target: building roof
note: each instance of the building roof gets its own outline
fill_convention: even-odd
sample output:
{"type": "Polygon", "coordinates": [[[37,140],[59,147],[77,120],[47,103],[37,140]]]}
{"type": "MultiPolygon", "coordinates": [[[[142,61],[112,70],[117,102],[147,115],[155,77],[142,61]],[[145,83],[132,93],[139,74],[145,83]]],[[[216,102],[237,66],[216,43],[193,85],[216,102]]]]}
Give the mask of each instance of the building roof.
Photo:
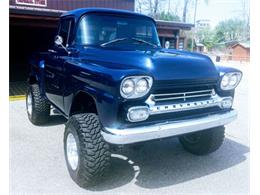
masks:
{"type": "Polygon", "coordinates": [[[231,41],[227,41],[223,43],[226,47],[232,47],[232,46],[237,44],[238,43],[240,42],[238,41],[235,40],[231,41]]]}
{"type": "Polygon", "coordinates": [[[192,27],[194,27],[194,24],[187,23],[181,22],[172,21],[156,20],[157,26],[158,26],[162,29],[166,28],[167,29],[174,29],[172,28],[187,30],[191,30],[192,27]]]}
{"type": "Polygon", "coordinates": [[[210,20],[208,19],[201,19],[199,20],[195,21],[197,22],[210,22],[210,20]]]}
{"type": "Polygon", "coordinates": [[[249,49],[250,47],[250,42],[239,42],[231,46],[233,48],[238,45],[242,46],[244,48],[249,49]]]}
{"type": "Polygon", "coordinates": [[[195,45],[199,47],[204,47],[204,44],[196,42],[195,41],[195,45]]]}
{"type": "Polygon", "coordinates": [[[43,8],[33,7],[14,6],[12,6],[11,4],[9,7],[9,13],[12,14],[30,15],[37,16],[45,16],[54,17],[58,17],[63,13],[66,11],[62,10],[56,10],[43,8]]]}

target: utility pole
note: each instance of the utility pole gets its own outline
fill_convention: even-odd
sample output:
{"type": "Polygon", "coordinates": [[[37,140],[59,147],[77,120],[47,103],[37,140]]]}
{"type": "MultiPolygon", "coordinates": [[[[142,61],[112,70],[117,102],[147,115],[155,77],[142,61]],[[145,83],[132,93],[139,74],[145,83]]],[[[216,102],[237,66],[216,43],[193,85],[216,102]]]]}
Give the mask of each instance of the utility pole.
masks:
{"type": "Polygon", "coordinates": [[[194,47],[194,41],[195,35],[194,37],[195,32],[194,32],[196,25],[195,27],[196,23],[196,19],[197,9],[198,0],[195,0],[195,4],[194,17],[194,23],[193,21],[194,27],[192,31],[192,44],[191,48],[192,46],[191,51],[193,51],[194,47]]]}
{"type": "Polygon", "coordinates": [[[170,12],[170,0],[168,0],[168,15],[170,12]]]}
{"type": "Polygon", "coordinates": [[[195,5],[194,18],[194,26],[196,22],[197,8],[198,0],[195,0],[195,5]]]}

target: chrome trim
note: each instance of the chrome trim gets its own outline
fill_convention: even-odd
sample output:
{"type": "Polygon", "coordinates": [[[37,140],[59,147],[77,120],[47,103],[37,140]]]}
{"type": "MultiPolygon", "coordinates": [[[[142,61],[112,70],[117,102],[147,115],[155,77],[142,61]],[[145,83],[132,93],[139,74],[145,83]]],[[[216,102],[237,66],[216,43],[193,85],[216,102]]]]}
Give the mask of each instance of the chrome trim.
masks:
{"type": "Polygon", "coordinates": [[[206,92],[211,92],[215,90],[213,89],[214,90],[210,89],[208,90],[202,90],[196,91],[182,92],[174,93],[160,94],[154,94],[154,96],[163,96],[161,95],[166,96],[172,95],[187,94],[199,93],[206,92]]]}
{"type": "Polygon", "coordinates": [[[67,136],[66,141],[66,155],[69,166],[70,164],[71,169],[75,171],[77,169],[79,161],[78,147],[77,146],[76,140],[73,134],[71,133],[70,132],[67,136]]]}
{"type": "Polygon", "coordinates": [[[128,121],[133,122],[138,122],[146,120],[148,117],[149,119],[149,110],[147,106],[135,106],[137,107],[132,107],[128,109],[127,117],[128,121]],[[148,114],[147,117],[141,120],[135,120],[137,121],[131,120],[130,116],[130,112],[133,110],[135,110],[136,109],[146,109],[148,114]]]}
{"type": "Polygon", "coordinates": [[[172,100],[183,99],[185,102],[187,98],[202,97],[206,97],[215,95],[215,91],[214,89],[211,89],[207,90],[192,91],[184,92],[173,93],[159,94],[153,94],[153,99],[155,102],[160,101],[172,100]],[[168,96],[174,96],[172,97],[166,97],[168,96]],[[161,95],[161,99],[160,97],[161,95]],[[202,94],[203,93],[205,94],[202,94]]]}
{"type": "Polygon", "coordinates": [[[27,96],[26,102],[27,104],[26,105],[27,111],[30,117],[32,116],[32,111],[33,109],[32,104],[33,100],[32,102],[32,95],[30,91],[27,96]]]}
{"type": "Polygon", "coordinates": [[[173,122],[168,121],[164,123],[155,124],[155,125],[146,126],[131,128],[122,129],[112,128],[105,128],[100,132],[105,140],[106,141],[113,144],[127,144],[163,138],[181,135],[207,129],[225,125],[236,119],[238,113],[234,110],[220,114],[216,114],[198,118],[173,122]]]}
{"type": "Polygon", "coordinates": [[[242,78],[242,72],[228,72],[230,73],[226,73],[222,75],[220,84],[220,88],[225,91],[232,90],[236,88],[240,82],[242,78]],[[236,75],[238,80],[237,81],[235,85],[231,86],[230,85],[230,77],[233,77],[231,76],[236,75]],[[228,82],[227,86],[223,87],[222,84],[222,83],[224,76],[225,76],[229,77],[229,84],[228,82]]]}
{"type": "Polygon", "coordinates": [[[217,95],[215,95],[215,96],[209,99],[205,100],[195,101],[178,103],[159,105],[149,106],[150,115],[167,113],[172,112],[176,112],[192,110],[204,108],[214,107],[218,106],[218,107],[222,108],[222,102],[228,99],[232,101],[232,97],[225,97],[223,98],[217,95]]]}
{"type": "Polygon", "coordinates": [[[189,96],[187,97],[184,93],[184,96],[182,97],[176,97],[162,98],[158,98],[157,100],[155,96],[155,101],[160,101],[171,100],[184,99],[185,102],[187,98],[202,97],[206,97],[211,95],[205,94],[195,95],[189,96]]]}
{"type": "Polygon", "coordinates": [[[181,103],[161,104],[159,105],[154,101],[153,100],[154,95],[152,94],[146,101],[145,103],[149,106],[149,111],[150,115],[168,113],[173,112],[177,112],[184,111],[193,110],[197,109],[206,108],[218,106],[218,107],[222,108],[222,102],[228,99],[229,100],[233,101],[233,98],[231,97],[221,97],[216,94],[210,98],[205,100],[189,101],[181,102],[181,103]]]}
{"type": "Polygon", "coordinates": [[[153,84],[153,79],[152,77],[143,75],[144,76],[130,76],[126,77],[121,81],[120,88],[120,95],[124,98],[129,99],[133,99],[145,96],[150,90],[153,84]],[[122,92],[122,88],[123,84],[127,79],[132,79],[132,80],[134,83],[134,89],[133,93],[132,93],[128,95],[127,95],[122,92]],[[148,83],[149,86],[148,90],[142,93],[138,93],[134,90],[136,90],[136,86],[137,82],[141,79],[146,79],[148,83]]]}

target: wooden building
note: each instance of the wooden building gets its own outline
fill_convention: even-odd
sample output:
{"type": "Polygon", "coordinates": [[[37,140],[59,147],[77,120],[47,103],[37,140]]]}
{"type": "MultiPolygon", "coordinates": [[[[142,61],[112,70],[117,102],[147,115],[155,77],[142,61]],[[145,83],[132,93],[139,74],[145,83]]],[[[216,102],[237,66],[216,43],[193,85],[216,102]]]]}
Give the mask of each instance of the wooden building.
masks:
{"type": "Polygon", "coordinates": [[[250,44],[248,43],[239,43],[241,42],[237,43],[231,46],[230,51],[231,49],[231,57],[233,61],[248,61],[246,62],[250,61],[250,44]]]}
{"type": "Polygon", "coordinates": [[[57,11],[66,10],[70,10],[85,7],[104,7],[108,8],[121,9],[134,11],[134,4],[135,6],[134,0],[10,0],[10,7],[15,7],[20,8],[18,7],[25,8],[41,8],[47,10],[57,11]]]}
{"type": "Polygon", "coordinates": [[[187,46],[187,41],[185,32],[191,30],[191,29],[195,25],[186,23],[178,22],[174,22],[158,20],[156,21],[157,25],[157,29],[162,47],[164,47],[167,40],[168,41],[170,42],[170,48],[173,48],[182,50],[186,48],[187,46]]]}

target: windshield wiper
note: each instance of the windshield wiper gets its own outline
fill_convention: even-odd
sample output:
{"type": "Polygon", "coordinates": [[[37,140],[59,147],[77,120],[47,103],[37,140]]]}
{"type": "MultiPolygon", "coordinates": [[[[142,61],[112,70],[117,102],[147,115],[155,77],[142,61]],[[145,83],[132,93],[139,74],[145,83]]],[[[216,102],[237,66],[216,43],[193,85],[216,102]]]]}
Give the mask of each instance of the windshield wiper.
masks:
{"type": "Polygon", "coordinates": [[[131,39],[141,43],[147,44],[153,46],[154,48],[158,47],[158,45],[148,42],[142,39],[135,38],[131,38],[131,39]]]}
{"type": "Polygon", "coordinates": [[[131,40],[141,43],[143,43],[151,46],[155,48],[159,47],[158,46],[158,45],[148,42],[142,39],[135,38],[131,38],[125,37],[124,38],[120,38],[114,39],[110,41],[104,43],[100,45],[100,46],[104,47],[110,44],[116,43],[121,41],[128,40],[128,39],[131,40]]]}
{"type": "Polygon", "coordinates": [[[110,41],[104,43],[100,45],[100,46],[104,47],[110,44],[111,44],[122,41],[129,39],[130,38],[124,37],[126,38],[120,38],[114,39],[110,41]]]}

